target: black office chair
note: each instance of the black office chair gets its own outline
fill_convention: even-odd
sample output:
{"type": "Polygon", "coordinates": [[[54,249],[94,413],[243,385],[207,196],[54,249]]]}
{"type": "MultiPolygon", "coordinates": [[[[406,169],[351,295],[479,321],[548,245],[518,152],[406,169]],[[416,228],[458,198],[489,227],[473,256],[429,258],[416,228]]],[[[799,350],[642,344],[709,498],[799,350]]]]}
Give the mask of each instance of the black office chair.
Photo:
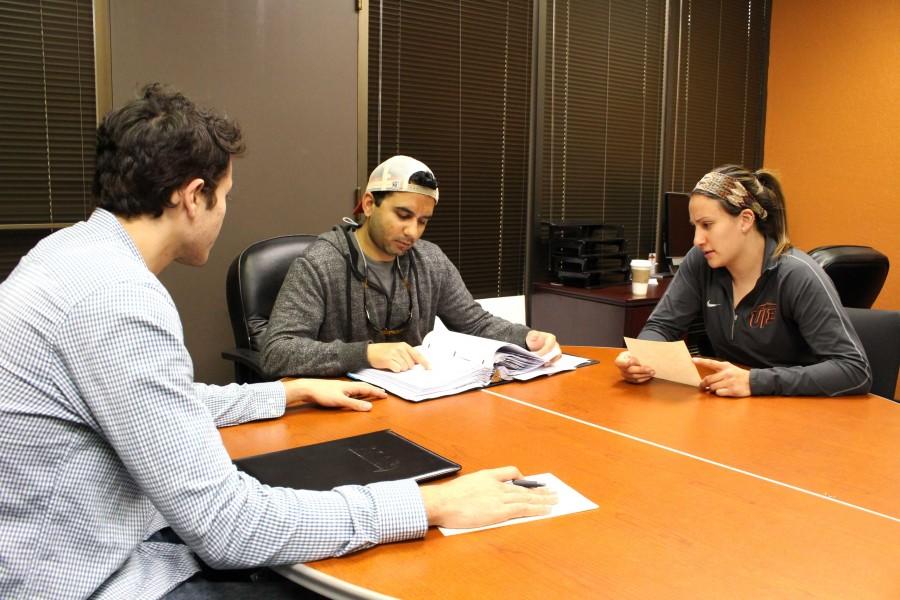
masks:
{"type": "Polygon", "coordinates": [[[834,245],[818,247],[809,252],[810,256],[819,263],[832,280],[844,306],[858,308],[870,308],[880,292],[888,274],[889,260],[885,255],[868,246],[834,245]]]}
{"type": "Polygon", "coordinates": [[[289,268],[295,259],[302,254],[318,237],[313,235],[296,234],[277,237],[257,242],[249,246],[236,257],[230,266],[226,281],[226,294],[229,313],[235,340],[236,348],[222,352],[222,357],[234,362],[236,383],[251,383],[270,380],[261,368],[259,354],[273,305],[289,268]]]}
{"type": "Polygon", "coordinates": [[[873,382],[871,393],[896,400],[895,393],[900,365],[900,311],[847,308],[847,314],[862,343],[869,360],[873,374],[873,382]]]}

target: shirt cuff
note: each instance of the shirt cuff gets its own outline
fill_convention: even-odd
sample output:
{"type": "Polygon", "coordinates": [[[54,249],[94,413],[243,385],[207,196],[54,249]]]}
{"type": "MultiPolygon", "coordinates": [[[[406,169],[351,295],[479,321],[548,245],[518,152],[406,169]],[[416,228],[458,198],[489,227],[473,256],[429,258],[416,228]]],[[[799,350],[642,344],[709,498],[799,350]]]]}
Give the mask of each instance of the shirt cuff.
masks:
{"type": "Polygon", "coordinates": [[[515,339],[515,343],[523,348],[528,349],[527,340],[527,336],[532,330],[531,328],[521,325],[517,324],[517,328],[514,332],[515,339]]]}
{"type": "Polygon", "coordinates": [[[769,369],[759,369],[755,368],[750,370],[749,379],[750,391],[751,395],[757,396],[766,395],[776,395],[775,384],[775,374],[769,369]]]}
{"type": "Polygon", "coordinates": [[[365,368],[371,367],[367,355],[369,342],[364,341],[360,342],[351,342],[345,343],[339,352],[339,359],[346,367],[347,372],[353,372],[365,368]]]}
{"type": "Polygon", "coordinates": [[[286,406],[286,393],[284,385],[280,382],[275,382],[254,384],[253,389],[255,397],[253,420],[275,418],[280,417],[284,414],[286,406]]]}
{"type": "Polygon", "coordinates": [[[377,543],[388,543],[423,537],[428,529],[427,515],[421,493],[418,485],[413,479],[376,483],[366,486],[369,490],[374,503],[377,518],[379,538],[377,543]]]}
{"type": "Polygon", "coordinates": [[[664,342],[669,341],[663,335],[656,331],[649,329],[644,328],[638,333],[637,339],[645,340],[660,341],[664,342]]]}

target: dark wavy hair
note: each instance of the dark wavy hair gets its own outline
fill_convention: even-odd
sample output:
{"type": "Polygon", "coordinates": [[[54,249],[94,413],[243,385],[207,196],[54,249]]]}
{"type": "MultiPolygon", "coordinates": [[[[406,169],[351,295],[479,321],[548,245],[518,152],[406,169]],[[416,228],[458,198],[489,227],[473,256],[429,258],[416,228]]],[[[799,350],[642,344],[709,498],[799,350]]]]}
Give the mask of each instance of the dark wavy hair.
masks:
{"type": "Polygon", "coordinates": [[[204,180],[203,192],[211,208],[216,202],[214,190],[227,170],[232,156],[241,154],[245,149],[240,128],[234,120],[197,106],[185,96],[158,83],[153,83],[144,87],[139,98],[106,115],[97,130],[96,167],[93,183],[93,191],[99,206],[115,214],[130,218],[142,215],[161,216],[165,208],[171,207],[171,194],[190,180],[197,178],[204,180]]]}

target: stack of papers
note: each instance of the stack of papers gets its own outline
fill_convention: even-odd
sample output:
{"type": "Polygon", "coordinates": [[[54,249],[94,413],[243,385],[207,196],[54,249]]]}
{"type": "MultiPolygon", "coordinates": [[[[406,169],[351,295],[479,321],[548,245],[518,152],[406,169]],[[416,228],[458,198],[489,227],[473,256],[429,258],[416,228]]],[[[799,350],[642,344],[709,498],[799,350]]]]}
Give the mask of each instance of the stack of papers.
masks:
{"type": "Polygon", "coordinates": [[[497,373],[502,379],[507,380],[541,367],[547,362],[560,354],[559,350],[544,356],[540,356],[520,346],[506,342],[444,330],[435,330],[426,335],[419,349],[432,362],[462,361],[488,369],[492,374],[496,368],[497,373]]]}
{"type": "Polygon", "coordinates": [[[492,369],[464,361],[430,359],[432,370],[427,370],[420,365],[416,365],[410,370],[398,373],[371,368],[348,374],[348,376],[380,387],[404,399],[418,401],[454,394],[488,385],[491,381],[492,369]]]}
{"type": "Polygon", "coordinates": [[[591,361],[582,357],[564,354],[562,354],[559,359],[550,365],[534,369],[524,373],[517,374],[512,378],[518,381],[525,381],[539,377],[556,373],[573,370],[580,366],[591,363],[591,361]]]}
{"type": "Polygon", "coordinates": [[[429,333],[417,349],[427,358],[432,368],[428,371],[418,364],[408,371],[398,373],[370,368],[347,374],[352,378],[364,381],[383,388],[391,393],[407,400],[418,401],[454,394],[485,386],[496,380],[527,380],[539,376],[570,370],[587,361],[583,358],[564,355],[552,365],[545,366],[545,362],[559,355],[558,351],[545,356],[540,356],[522,347],[505,342],[443,330],[436,330],[429,333]]]}

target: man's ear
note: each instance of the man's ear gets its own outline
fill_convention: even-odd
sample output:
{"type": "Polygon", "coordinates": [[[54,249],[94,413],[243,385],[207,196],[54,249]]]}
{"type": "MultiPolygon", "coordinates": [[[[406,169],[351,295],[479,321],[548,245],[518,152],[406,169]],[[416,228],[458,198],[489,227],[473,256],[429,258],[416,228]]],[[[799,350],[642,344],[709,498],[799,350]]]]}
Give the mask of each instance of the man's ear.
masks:
{"type": "Polygon", "coordinates": [[[375,201],[374,197],[370,192],[366,192],[361,200],[361,206],[363,212],[367,218],[371,215],[374,210],[375,206],[375,201]]]}
{"type": "Polygon", "coordinates": [[[204,184],[204,180],[200,178],[196,178],[189,181],[173,193],[172,204],[181,206],[187,213],[189,217],[194,218],[201,207],[201,203],[206,207],[206,198],[203,192],[204,184]]]}

